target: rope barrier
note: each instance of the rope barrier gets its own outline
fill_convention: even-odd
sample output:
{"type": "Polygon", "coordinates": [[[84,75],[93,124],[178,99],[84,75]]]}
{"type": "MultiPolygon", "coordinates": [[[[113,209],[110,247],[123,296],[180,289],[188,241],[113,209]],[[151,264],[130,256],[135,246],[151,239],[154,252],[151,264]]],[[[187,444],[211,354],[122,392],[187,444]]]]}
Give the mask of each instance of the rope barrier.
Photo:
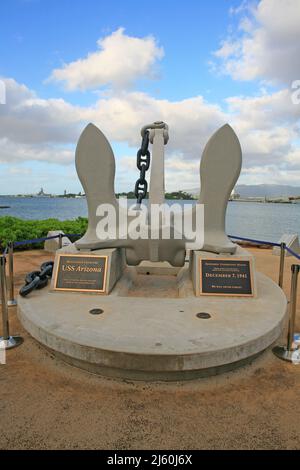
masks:
{"type": "Polygon", "coordinates": [[[248,238],[235,236],[231,235],[228,235],[229,237],[237,240],[248,241],[254,243],[260,244],[264,244],[272,246],[276,246],[280,247],[281,246],[280,243],[278,243],[267,241],[260,240],[248,238]]]}
{"type": "MultiPolygon", "coordinates": [[[[32,239],[17,241],[13,242],[13,246],[16,247],[25,245],[30,244],[39,243],[43,242],[47,240],[58,238],[61,236],[59,235],[55,235],[48,237],[43,237],[32,239]]],[[[253,243],[262,244],[272,246],[279,247],[282,245],[279,243],[269,241],[254,239],[231,235],[227,235],[232,239],[250,242],[253,243]]],[[[295,252],[288,247],[285,247],[285,250],[291,254],[291,255],[300,260],[300,255],[295,252]]],[[[66,237],[80,237],[82,234],[73,234],[67,233],[62,235],[66,237]]],[[[8,247],[6,247],[3,252],[4,257],[8,252],[8,247]]]]}
{"type": "Polygon", "coordinates": [[[25,245],[27,244],[38,243],[48,240],[52,239],[59,238],[60,235],[54,235],[56,236],[44,237],[34,239],[30,239],[26,240],[18,241],[13,242],[14,247],[25,245]]]}
{"type": "Polygon", "coordinates": [[[300,260],[300,255],[295,252],[288,247],[285,247],[285,248],[289,253],[295,257],[300,260]]]}
{"type": "MultiPolygon", "coordinates": [[[[13,247],[23,246],[29,244],[40,243],[49,240],[53,239],[60,238],[61,235],[64,237],[79,237],[82,235],[80,234],[59,234],[53,236],[36,238],[34,239],[30,239],[11,242],[13,243],[13,247]]],[[[8,252],[8,247],[7,245],[3,251],[2,255],[6,256],[8,252]]]]}
{"type": "Polygon", "coordinates": [[[67,234],[69,233],[65,234],[62,236],[69,237],[79,237],[82,235],[80,234],[67,234]]]}

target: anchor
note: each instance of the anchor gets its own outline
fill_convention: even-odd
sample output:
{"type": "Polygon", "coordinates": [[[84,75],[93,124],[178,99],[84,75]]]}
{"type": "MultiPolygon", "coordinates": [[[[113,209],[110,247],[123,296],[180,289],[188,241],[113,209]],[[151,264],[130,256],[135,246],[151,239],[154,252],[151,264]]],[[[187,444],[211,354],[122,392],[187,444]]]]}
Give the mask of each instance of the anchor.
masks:
{"type": "MultiPolygon", "coordinates": [[[[240,172],[242,155],[239,140],[228,123],[215,132],[205,146],[200,165],[201,189],[199,199],[193,205],[182,203],[176,206],[187,208],[186,212],[176,211],[174,205],[164,204],[164,153],[169,137],[169,127],[163,122],[155,122],[142,127],[142,144],[137,156],[137,164],[140,174],[135,187],[137,200],[130,208],[116,198],[114,189],[115,159],[111,146],[102,132],[92,124],[87,125],[80,138],[76,150],[76,168],[87,198],[89,217],[88,230],[81,239],[56,251],[51,284],[30,297],[18,299],[18,314],[25,328],[37,339],[71,364],[102,375],[140,380],[179,380],[213,375],[253,361],[255,356],[266,350],[281,335],[285,322],[287,301],[282,289],[266,276],[256,271],[253,253],[231,242],[225,233],[225,217],[228,200],[240,172]],[[182,233],[179,222],[186,228],[186,213],[196,223],[190,232],[182,233]],[[149,204],[141,203],[148,192],[146,172],[150,170],[149,204]],[[154,212],[158,208],[162,209],[157,219],[154,212]],[[169,229],[170,237],[163,236],[169,229]],[[205,216],[197,219],[198,212],[205,216]],[[189,262],[184,261],[189,253],[189,262]]],[[[29,278],[28,290],[37,283],[29,278]]],[[[287,356],[286,351],[278,351],[280,356],[287,356]]]]}
{"type": "MultiPolygon", "coordinates": [[[[99,207],[104,205],[113,208],[116,214],[116,234],[120,232],[122,220],[126,219],[129,227],[135,217],[125,208],[121,207],[115,195],[114,185],[115,175],[115,158],[110,143],[100,129],[90,123],[83,131],[79,139],[76,150],[76,169],[87,198],[88,212],[88,227],[84,236],[76,242],[76,249],[83,251],[110,248],[125,248],[127,265],[137,265],[142,261],[147,260],[152,262],[167,261],[173,266],[183,266],[185,261],[187,240],[184,236],[179,239],[172,216],[167,222],[162,215],[158,231],[154,237],[150,235],[151,230],[149,217],[145,220],[143,228],[148,234],[147,239],[134,239],[128,228],[121,237],[117,235],[101,238],[97,232],[97,225],[100,219],[99,207]],[[170,229],[171,239],[164,239],[161,234],[166,227],[170,229]]],[[[237,136],[229,124],[225,124],[213,134],[205,146],[200,163],[200,177],[201,189],[199,198],[191,210],[193,216],[197,212],[197,207],[202,205],[204,209],[203,236],[203,242],[195,249],[217,253],[234,254],[237,247],[227,236],[225,230],[225,218],[228,200],[240,174],[242,162],[242,156],[241,147],[237,136]]],[[[149,208],[156,204],[164,204],[165,188],[164,148],[169,138],[168,126],[164,122],[158,121],[142,127],[141,133],[143,138],[149,131],[149,140],[152,145],[152,155],[149,198],[149,208]]]]}

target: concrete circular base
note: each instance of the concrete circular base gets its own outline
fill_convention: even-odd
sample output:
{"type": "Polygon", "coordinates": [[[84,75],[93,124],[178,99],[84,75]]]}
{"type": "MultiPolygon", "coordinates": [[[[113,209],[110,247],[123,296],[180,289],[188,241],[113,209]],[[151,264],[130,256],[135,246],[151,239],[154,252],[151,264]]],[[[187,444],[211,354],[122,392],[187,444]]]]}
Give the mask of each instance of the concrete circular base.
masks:
{"type": "Polygon", "coordinates": [[[117,377],[146,380],[177,380],[193,378],[215,374],[229,370],[250,360],[268,347],[280,336],[284,323],[287,302],[284,293],[272,280],[257,272],[257,288],[258,294],[256,298],[190,296],[182,298],[156,298],[124,296],[119,292],[107,296],[71,293],[53,292],[46,288],[32,293],[29,298],[18,298],[18,315],[25,329],[37,340],[67,362],[95,373],[117,377]],[[100,309],[104,312],[97,315],[89,313],[93,309],[100,309]],[[199,313],[208,313],[209,315],[196,315],[199,313]]]}

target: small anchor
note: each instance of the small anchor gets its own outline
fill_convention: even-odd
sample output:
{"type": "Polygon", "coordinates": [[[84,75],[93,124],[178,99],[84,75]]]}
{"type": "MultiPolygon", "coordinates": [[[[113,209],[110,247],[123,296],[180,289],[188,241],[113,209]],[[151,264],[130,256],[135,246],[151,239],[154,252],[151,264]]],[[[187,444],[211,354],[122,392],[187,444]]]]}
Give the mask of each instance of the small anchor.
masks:
{"type": "MultiPolygon", "coordinates": [[[[183,266],[186,252],[186,240],[173,238],[166,240],[159,236],[158,239],[143,239],[133,240],[128,232],[126,237],[118,238],[99,239],[96,230],[99,219],[97,212],[99,205],[109,204],[119,213],[119,203],[115,195],[114,185],[115,175],[115,158],[109,142],[102,132],[94,125],[90,123],[84,130],[79,139],[76,150],[76,170],[86,195],[88,207],[88,228],[84,236],[75,243],[78,250],[90,250],[120,247],[125,249],[127,264],[136,265],[144,260],[157,261],[167,261],[174,266],[183,266]]],[[[232,243],[225,233],[225,218],[228,200],[240,174],[242,161],[242,155],[240,143],[234,131],[229,124],[225,124],[212,135],[206,145],[201,158],[200,171],[201,189],[199,199],[191,211],[195,211],[196,204],[204,204],[204,243],[196,249],[218,253],[236,253],[236,244],[232,243]]],[[[150,132],[150,140],[153,145],[149,196],[149,204],[163,202],[164,194],[164,146],[167,141],[165,128],[158,128],[154,125],[150,132]]],[[[128,216],[128,226],[131,219],[124,207],[128,216]]],[[[162,225],[159,230],[161,235],[162,225]]]]}

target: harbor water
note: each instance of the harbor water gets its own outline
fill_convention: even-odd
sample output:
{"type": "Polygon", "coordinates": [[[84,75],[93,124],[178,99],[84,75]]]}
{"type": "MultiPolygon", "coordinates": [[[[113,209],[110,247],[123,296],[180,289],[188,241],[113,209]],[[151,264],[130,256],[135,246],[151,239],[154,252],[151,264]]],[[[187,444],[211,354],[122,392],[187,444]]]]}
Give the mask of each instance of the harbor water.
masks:
{"type": "MultiPolygon", "coordinates": [[[[239,202],[233,201],[228,203],[226,219],[226,229],[228,234],[272,241],[277,242],[283,233],[297,233],[300,237],[300,204],[263,203],[247,202],[239,202]]],[[[3,197],[0,197],[0,206],[8,206],[10,207],[0,209],[0,217],[8,215],[24,219],[41,219],[56,218],[61,220],[74,219],[80,216],[87,217],[87,204],[85,198],[56,198],[36,197],[32,198],[18,197],[3,197]]],[[[168,202],[176,202],[188,204],[193,204],[195,201],[165,201],[168,202]]]]}

